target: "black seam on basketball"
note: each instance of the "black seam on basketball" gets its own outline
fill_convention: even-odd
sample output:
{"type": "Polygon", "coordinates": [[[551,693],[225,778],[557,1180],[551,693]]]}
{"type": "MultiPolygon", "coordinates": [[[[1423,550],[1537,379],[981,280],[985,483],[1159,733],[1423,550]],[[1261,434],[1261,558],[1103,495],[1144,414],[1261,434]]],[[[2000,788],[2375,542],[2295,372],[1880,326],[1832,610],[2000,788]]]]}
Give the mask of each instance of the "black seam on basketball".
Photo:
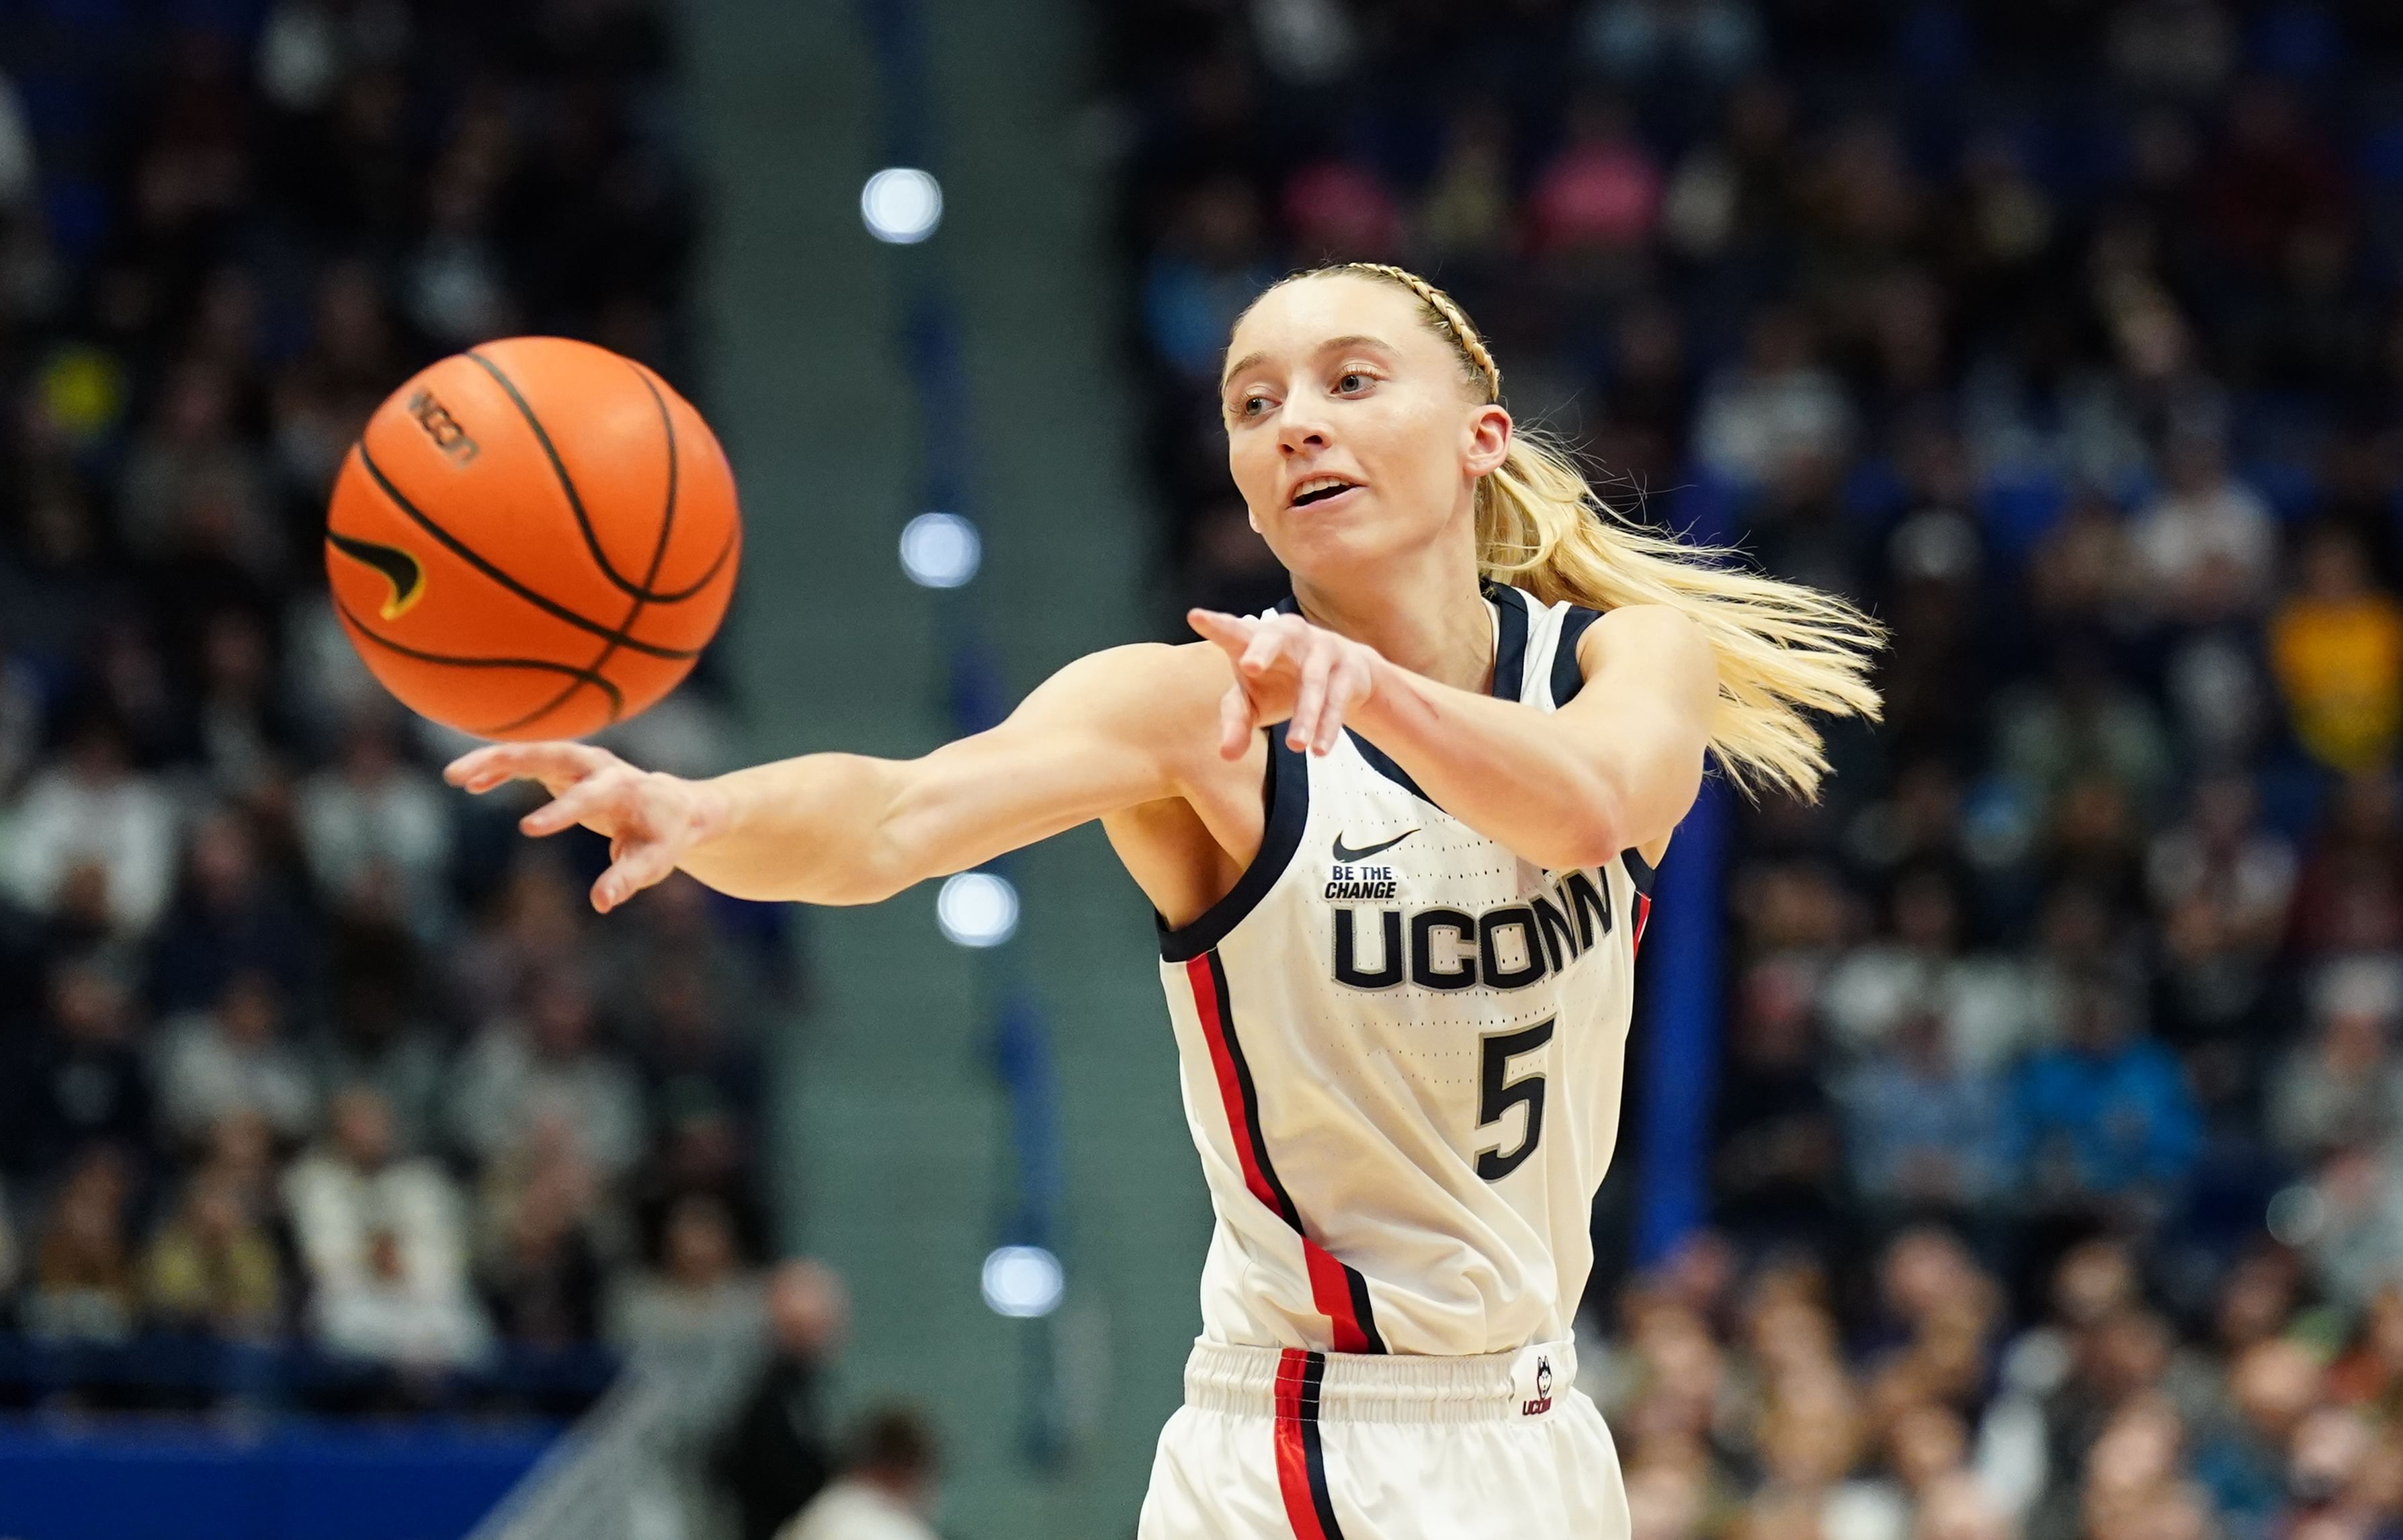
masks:
{"type": "Polygon", "coordinates": [[[616,642],[645,655],[678,661],[698,658],[700,649],[669,648],[644,642],[584,616],[539,593],[512,577],[431,520],[406,497],[373,461],[362,440],[353,446],[365,470],[398,508],[451,552],[514,594],[549,615],[588,632],[616,642]]]}
{"type": "MultiPolygon", "coordinates": [[[[570,690],[589,685],[603,691],[613,702],[613,714],[622,706],[622,692],[612,681],[576,665],[537,659],[466,657],[436,653],[400,643],[376,632],[337,595],[334,602],[339,612],[359,634],[385,649],[416,660],[454,667],[490,669],[515,669],[568,674],[575,679],[570,690]]],[[[556,708],[558,701],[494,728],[468,729],[482,737],[517,729],[556,708]]]]}
{"type": "MultiPolygon", "coordinates": [[[[660,413],[668,449],[668,479],[667,497],[651,562],[643,587],[646,591],[663,562],[674,520],[679,487],[677,443],[666,403],[638,368],[634,370],[650,393],[660,413]]],[[[525,726],[564,704],[581,687],[581,681],[571,681],[545,706],[504,731],[525,726]]],[[[595,676],[618,649],[616,642],[605,643],[590,666],[595,676]]],[[[639,597],[633,599],[620,631],[630,631],[646,604],[639,597]]],[[[612,700],[608,724],[617,723],[622,713],[622,701],[612,700]]]]}
{"type": "MultiPolygon", "coordinates": [[[[608,560],[570,475],[534,409],[505,371],[479,353],[470,349],[465,355],[482,368],[503,388],[526,422],[549,461],[577,523],[589,553],[607,580],[631,598],[649,603],[678,603],[708,588],[733,548],[732,533],[706,573],[687,589],[664,592],[653,590],[647,580],[638,586],[619,575],[608,560]]],[[[660,406],[663,421],[668,413],[664,403],[646,377],[644,382],[660,406]]]]}
{"type": "MultiPolygon", "coordinates": [[[[652,587],[663,563],[667,547],[665,526],[650,570],[644,584],[649,603],[662,604],[682,602],[709,588],[736,548],[740,525],[729,529],[726,541],[704,573],[687,588],[674,590],[655,590],[652,587]]],[[[671,526],[680,497],[680,451],[671,411],[650,369],[628,360],[628,365],[652,396],[660,413],[669,456],[669,489],[666,521],[671,526]]]]}

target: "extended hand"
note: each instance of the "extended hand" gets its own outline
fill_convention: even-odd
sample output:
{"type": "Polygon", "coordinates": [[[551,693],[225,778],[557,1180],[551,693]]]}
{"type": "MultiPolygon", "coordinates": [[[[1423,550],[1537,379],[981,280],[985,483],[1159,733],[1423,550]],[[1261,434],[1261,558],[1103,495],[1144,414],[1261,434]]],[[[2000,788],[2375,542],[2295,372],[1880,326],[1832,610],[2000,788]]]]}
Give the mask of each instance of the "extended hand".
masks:
{"type": "Polygon", "coordinates": [[[1372,696],[1379,655],[1374,649],[1290,614],[1260,619],[1194,608],[1187,617],[1198,633],[1225,651],[1235,665],[1236,682],[1221,700],[1222,755],[1231,760],[1242,756],[1253,732],[1261,725],[1287,719],[1287,746],[1323,756],[1331,751],[1342,729],[1346,715],[1372,696]]]}
{"type": "Polygon", "coordinates": [[[595,909],[604,913],[667,876],[688,851],[721,833],[725,819],[722,796],[708,784],[634,769],[605,750],[578,742],[499,743],[472,751],[449,764],[444,774],[450,783],[479,795],[519,778],[539,781],[554,798],[521,818],[519,828],[527,836],[545,837],[579,824],[609,839],[612,865],[594,883],[590,896],[595,909]]]}

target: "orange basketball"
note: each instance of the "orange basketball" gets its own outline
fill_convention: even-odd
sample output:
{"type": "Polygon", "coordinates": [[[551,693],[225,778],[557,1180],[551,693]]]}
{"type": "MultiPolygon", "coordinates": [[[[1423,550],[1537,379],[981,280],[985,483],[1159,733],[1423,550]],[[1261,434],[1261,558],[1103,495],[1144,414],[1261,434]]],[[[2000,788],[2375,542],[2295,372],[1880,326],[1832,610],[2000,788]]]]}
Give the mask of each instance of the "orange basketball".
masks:
{"type": "Polygon", "coordinates": [[[647,368],[594,345],[533,336],[490,342],[429,366],[379,407],[340,472],[329,506],[326,555],[333,603],[350,639],[376,677],[410,709],[465,732],[489,739],[563,738],[590,733],[650,707],[685,677],[724,617],[735,581],[742,535],[734,480],[718,441],[696,410],[647,368]]]}

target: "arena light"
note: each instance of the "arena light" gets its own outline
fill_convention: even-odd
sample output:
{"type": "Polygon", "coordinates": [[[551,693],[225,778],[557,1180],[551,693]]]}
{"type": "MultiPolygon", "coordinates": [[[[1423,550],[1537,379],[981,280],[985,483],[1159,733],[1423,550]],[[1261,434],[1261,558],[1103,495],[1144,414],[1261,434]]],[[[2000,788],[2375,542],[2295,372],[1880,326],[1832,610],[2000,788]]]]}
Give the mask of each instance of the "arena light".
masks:
{"type": "Polygon", "coordinates": [[[988,948],[1006,942],[1014,932],[1019,917],[1020,901],[1013,886],[1005,879],[990,872],[971,871],[955,874],[946,881],[938,894],[937,910],[938,923],[946,938],[963,947],[988,948]]]}
{"type": "Polygon", "coordinates": [[[1046,1248],[1028,1245],[1005,1245],[993,1250],[983,1261],[980,1285],[985,1304],[994,1312],[1011,1318],[1035,1318],[1047,1315],[1057,1308],[1064,1293],[1064,1272],[1057,1257],[1046,1248]]]}
{"type": "Polygon", "coordinates": [[[918,586],[933,589],[954,589],[971,581],[980,567],[980,538],[974,524],[963,516],[946,512],[927,512],[911,519],[901,533],[898,556],[906,576],[918,586]]]}
{"type": "Polygon", "coordinates": [[[916,243],[929,237],[940,223],[943,197],[938,181],[927,172],[913,168],[896,167],[879,171],[867,181],[861,196],[861,215],[868,231],[879,241],[901,244],[916,243]]]}

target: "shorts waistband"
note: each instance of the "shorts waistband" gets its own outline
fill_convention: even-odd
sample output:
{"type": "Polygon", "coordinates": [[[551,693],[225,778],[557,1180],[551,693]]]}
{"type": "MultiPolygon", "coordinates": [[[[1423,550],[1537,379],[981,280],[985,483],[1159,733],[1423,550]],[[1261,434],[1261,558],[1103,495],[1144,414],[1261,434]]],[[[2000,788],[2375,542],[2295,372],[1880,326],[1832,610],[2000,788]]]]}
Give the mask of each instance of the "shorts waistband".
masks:
{"type": "Polygon", "coordinates": [[[1185,1371],[1186,1400],[1191,1408],[1243,1415],[1317,1421],[1416,1423],[1522,1421],[1548,1416],[1574,1382],[1577,1370],[1575,1346],[1564,1340],[1499,1353],[1452,1356],[1328,1353],[1196,1341],[1185,1371]]]}

